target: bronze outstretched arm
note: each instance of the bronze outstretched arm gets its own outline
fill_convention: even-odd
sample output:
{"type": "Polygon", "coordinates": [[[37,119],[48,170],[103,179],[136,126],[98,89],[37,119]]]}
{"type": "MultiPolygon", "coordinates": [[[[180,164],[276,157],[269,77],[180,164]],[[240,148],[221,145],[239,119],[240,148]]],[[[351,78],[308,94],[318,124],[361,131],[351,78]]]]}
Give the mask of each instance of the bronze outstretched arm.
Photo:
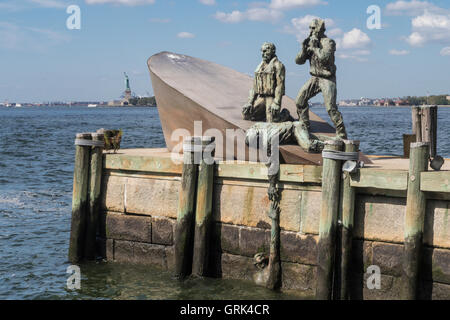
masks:
{"type": "Polygon", "coordinates": [[[306,62],[309,58],[309,54],[307,49],[308,47],[309,42],[309,38],[308,38],[304,40],[302,44],[302,49],[297,55],[295,61],[296,64],[301,65],[305,64],[306,62]]]}
{"type": "Polygon", "coordinates": [[[277,85],[275,89],[274,101],[273,101],[276,105],[281,106],[282,98],[284,94],[285,90],[285,69],[284,65],[279,65],[281,66],[277,67],[276,72],[277,85]]]}

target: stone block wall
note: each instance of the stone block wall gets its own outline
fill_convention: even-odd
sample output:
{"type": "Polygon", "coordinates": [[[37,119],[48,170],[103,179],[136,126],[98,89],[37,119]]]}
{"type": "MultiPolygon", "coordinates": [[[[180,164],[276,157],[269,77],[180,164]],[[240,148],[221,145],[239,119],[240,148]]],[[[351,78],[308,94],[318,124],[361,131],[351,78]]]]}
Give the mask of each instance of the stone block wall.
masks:
{"type": "MultiPolygon", "coordinates": [[[[173,246],[173,237],[177,211],[180,175],[158,175],[108,171],[104,174],[102,192],[103,197],[101,226],[102,250],[109,261],[155,265],[164,270],[173,270],[174,265],[173,246]]],[[[247,280],[252,281],[256,268],[253,263],[253,256],[260,251],[268,253],[270,240],[270,220],[267,214],[269,203],[267,196],[267,183],[241,179],[221,178],[215,177],[213,207],[213,227],[210,258],[211,276],[247,280]]],[[[406,198],[378,196],[368,194],[358,194],[355,209],[355,220],[353,250],[351,295],[353,299],[398,299],[401,287],[401,260],[403,252],[403,233],[406,198]],[[381,290],[368,290],[366,283],[368,277],[367,268],[372,265],[378,265],[382,271],[381,290]]],[[[311,297],[315,295],[316,279],[317,248],[321,199],[320,186],[312,184],[283,183],[281,206],[281,249],[283,290],[300,292],[303,296],[311,297]]],[[[425,299],[450,299],[450,226],[448,220],[449,201],[428,200],[424,241],[426,245],[422,267],[421,297],[425,299]]]]}

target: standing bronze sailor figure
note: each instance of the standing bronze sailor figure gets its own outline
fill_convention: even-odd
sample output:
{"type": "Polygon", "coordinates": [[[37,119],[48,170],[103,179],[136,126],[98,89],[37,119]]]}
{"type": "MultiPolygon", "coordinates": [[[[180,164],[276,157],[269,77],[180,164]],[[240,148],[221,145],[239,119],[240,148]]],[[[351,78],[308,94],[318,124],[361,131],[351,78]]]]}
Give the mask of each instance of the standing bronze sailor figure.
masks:
{"type": "Polygon", "coordinates": [[[253,88],[250,90],[249,99],[242,112],[245,120],[257,121],[278,122],[293,120],[287,109],[281,111],[282,98],[285,93],[285,67],[278,59],[276,55],[276,46],[272,43],[265,42],[261,48],[263,60],[256,70],[253,88]]]}
{"type": "Polygon", "coordinates": [[[311,22],[310,29],[310,36],[302,42],[302,50],[297,56],[295,60],[296,64],[303,65],[308,59],[310,62],[310,73],[312,77],[301,89],[296,100],[297,111],[299,116],[299,120],[305,125],[308,132],[310,127],[308,100],[322,92],[326,109],[336,128],[336,133],[339,138],[343,139],[347,139],[347,135],[342,116],[337,107],[336,101],[337,97],[335,56],[336,44],[334,40],[328,38],[325,34],[325,22],[320,19],[315,19],[311,22]]]}

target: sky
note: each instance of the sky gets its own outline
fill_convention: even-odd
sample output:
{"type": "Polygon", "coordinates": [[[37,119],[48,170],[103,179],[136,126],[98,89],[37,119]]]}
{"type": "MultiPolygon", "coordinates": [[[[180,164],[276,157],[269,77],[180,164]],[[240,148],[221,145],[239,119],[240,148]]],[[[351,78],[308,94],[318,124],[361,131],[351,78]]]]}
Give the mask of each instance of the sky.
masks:
{"type": "Polygon", "coordinates": [[[266,41],[273,42],[277,48],[277,56],[286,66],[286,94],[294,98],[299,90],[309,77],[309,65],[295,65],[294,59],[300,49],[300,42],[306,37],[309,23],[315,16],[326,20],[327,35],[337,42],[336,62],[337,70],[338,99],[390,97],[401,97],[409,95],[450,94],[450,4],[449,0],[411,1],[354,0],[275,0],[253,1],[189,0],[0,0],[0,102],[28,102],[89,100],[93,101],[118,99],[125,88],[123,72],[128,72],[132,90],[135,94],[145,96],[153,93],[146,62],[149,57],[161,51],[170,51],[208,60],[251,75],[261,60],[260,46],[266,41]],[[68,5],[77,5],[80,9],[80,29],[68,29],[67,22],[73,12],[67,13],[68,5]],[[373,28],[373,11],[367,12],[372,5],[380,8],[380,28],[373,28]]]}

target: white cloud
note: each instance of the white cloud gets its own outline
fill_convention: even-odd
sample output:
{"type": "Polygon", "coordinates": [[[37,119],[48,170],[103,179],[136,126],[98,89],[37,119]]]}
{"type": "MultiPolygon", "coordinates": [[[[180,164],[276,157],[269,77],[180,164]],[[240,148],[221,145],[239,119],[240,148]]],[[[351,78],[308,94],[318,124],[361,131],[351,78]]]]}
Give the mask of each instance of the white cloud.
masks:
{"type": "Polygon", "coordinates": [[[306,7],[327,4],[327,3],[321,0],[271,0],[271,3],[263,2],[254,2],[250,3],[246,11],[235,10],[229,13],[219,11],[213,16],[218,20],[225,23],[238,23],[246,20],[253,21],[269,22],[273,23],[279,20],[284,16],[283,11],[298,7],[306,7]]]}
{"type": "Polygon", "coordinates": [[[155,0],[86,0],[84,1],[88,4],[107,4],[122,5],[133,6],[151,4],[155,3],[155,0]]]}
{"type": "MultiPolygon", "coordinates": [[[[309,34],[309,27],[311,23],[314,19],[318,19],[319,17],[311,15],[307,15],[305,16],[291,19],[291,25],[284,28],[284,31],[287,33],[295,34],[299,42],[303,41],[309,34]]],[[[341,34],[342,34],[342,30],[336,28],[326,32],[331,36],[335,36],[341,34]]],[[[334,21],[331,19],[325,19],[325,24],[327,28],[332,27],[335,25],[334,21]]]]}
{"type": "Polygon", "coordinates": [[[177,37],[180,38],[186,39],[193,38],[196,36],[192,33],[188,32],[181,32],[177,34],[177,37]]]}
{"type": "Polygon", "coordinates": [[[393,49],[389,51],[389,54],[392,55],[397,56],[401,56],[408,55],[410,52],[407,50],[401,50],[393,49]]]}
{"type": "Polygon", "coordinates": [[[246,13],[248,20],[253,21],[275,21],[280,19],[283,15],[280,11],[268,9],[266,8],[250,8],[246,13]]]}
{"type": "Polygon", "coordinates": [[[28,0],[31,2],[39,5],[40,6],[48,8],[66,8],[68,5],[62,1],[54,0],[28,0]]]}
{"type": "MultiPolygon", "coordinates": [[[[341,29],[337,27],[335,21],[331,19],[324,19],[327,30],[326,35],[332,38],[335,38],[337,49],[337,56],[344,59],[353,59],[359,61],[367,61],[366,55],[367,56],[371,54],[369,49],[371,45],[371,40],[367,34],[356,28],[346,33],[341,29]]],[[[283,31],[287,33],[294,34],[300,43],[309,35],[309,27],[312,20],[319,18],[319,17],[312,15],[307,15],[303,17],[293,18],[291,21],[291,25],[284,27],[283,31]]]]}
{"type": "Polygon", "coordinates": [[[214,17],[218,20],[225,23],[237,23],[242,21],[245,20],[245,15],[243,12],[236,10],[230,13],[220,12],[221,11],[215,13],[214,17]]]}
{"type": "Polygon", "coordinates": [[[421,34],[417,32],[413,32],[410,36],[408,36],[406,40],[411,46],[420,47],[424,45],[426,41],[426,40],[421,34]]]}
{"type": "Polygon", "coordinates": [[[338,49],[360,49],[368,47],[371,43],[371,40],[368,35],[359,29],[355,28],[350,31],[344,34],[343,38],[337,39],[337,45],[338,49]]]}
{"type": "Polygon", "coordinates": [[[322,5],[326,4],[326,2],[319,0],[272,0],[269,6],[273,9],[283,10],[290,9],[298,7],[308,7],[313,6],[322,5]]]}
{"type": "Polygon", "coordinates": [[[215,0],[200,0],[198,1],[205,5],[214,5],[216,4],[215,0]]]}
{"type": "Polygon", "coordinates": [[[436,12],[441,9],[429,2],[425,1],[420,1],[416,0],[408,1],[401,0],[387,4],[385,12],[389,15],[408,15],[412,16],[419,15],[427,11],[431,11],[436,12]]]}
{"type": "Polygon", "coordinates": [[[336,28],[332,29],[326,32],[327,35],[331,37],[335,37],[339,36],[343,34],[343,30],[339,28],[336,28]]]}
{"type": "Polygon", "coordinates": [[[337,56],[342,59],[349,59],[354,60],[360,62],[364,62],[369,61],[367,57],[372,53],[369,49],[372,43],[368,35],[359,29],[355,28],[350,31],[345,33],[344,33],[342,37],[336,39],[337,49],[337,56]]]}
{"type": "Polygon", "coordinates": [[[342,53],[338,53],[337,56],[342,59],[349,59],[354,60],[360,62],[367,62],[368,60],[368,58],[359,56],[355,54],[342,53]]]}
{"type": "Polygon", "coordinates": [[[225,23],[237,23],[241,22],[245,20],[254,21],[263,21],[261,22],[267,21],[272,22],[277,21],[283,17],[283,13],[281,11],[260,7],[253,7],[255,8],[250,8],[246,11],[240,11],[236,10],[231,12],[232,13],[216,12],[214,17],[218,20],[225,23]]]}
{"type": "Polygon", "coordinates": [[[447,44],[450,43],[450,14],[438,14],[426,12],[424,14],[414,18],[412,21],[412,33],[408,36],[406,40],[411,46],[420,47],[426,44],[431,42],[443,44],[447,44]]]}
{"type": "Polygon", "coordinates": [[[446,47],[444,48],[440,51],[440,54],[443,56],[450,56],[450,47],[446,47]]]}

